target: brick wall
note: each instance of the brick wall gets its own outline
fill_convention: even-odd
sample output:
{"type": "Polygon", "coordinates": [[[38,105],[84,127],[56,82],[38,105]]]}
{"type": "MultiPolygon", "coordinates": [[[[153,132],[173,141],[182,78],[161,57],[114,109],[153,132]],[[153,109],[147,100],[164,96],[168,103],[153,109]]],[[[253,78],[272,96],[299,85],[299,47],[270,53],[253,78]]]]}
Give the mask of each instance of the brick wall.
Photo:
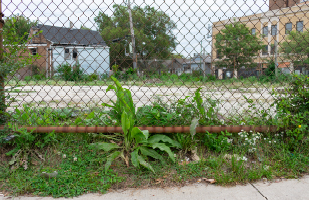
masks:
{"type": "Polygon", "coordinates": [[[269,0],[269,10],[273,10],[287,7],[291,7],[297,4],[298,3],[300,3],[300,0],[269,0]]]}

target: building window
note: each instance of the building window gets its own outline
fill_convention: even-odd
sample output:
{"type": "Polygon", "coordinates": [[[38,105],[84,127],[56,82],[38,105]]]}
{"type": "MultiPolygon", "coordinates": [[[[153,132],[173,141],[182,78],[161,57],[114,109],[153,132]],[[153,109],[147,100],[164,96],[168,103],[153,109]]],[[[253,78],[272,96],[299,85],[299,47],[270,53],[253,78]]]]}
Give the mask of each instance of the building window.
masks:
{"type": "Polygon", "coordinates": [[[37,48],[31,48],[31,54],[34,56],[38,55],[37,54],[37,48]]]}
{"type": "Polygon", "coordinates": [[[262,50],[262,55],[268,55],[268,45],[265,45],[263,49],[262,50]]]}
{"type": "Polygon", "coordinates": [[[300,32],[303,32],[303,21],[298,21],[300,22],[297,22],[296,26],[296,30],[300,32]]]}
{"type": "Polygon", "coordinates": [[[76,59],[78,54],[77,55],[77,50],[75,49],[73,49],[73,59],[76,59]]]}
{"type": "Polygon", "coordinates": [[[277,35],[277,25],[272,25],[271,28],[271,35],[277,35]]]}
{"type": "Polygon", "coordinates": [[[268,35],[268,27],[266,26],[264,27],[263,28],[263,33],[264,37],[267,37],[268,35]]]}
{"type": "Polygon", "coordinates": [[[251,34],[254,35],[256,34],[256,28],[252,28],[251,30],[251,34]]]}
{"type": "Polygon", "coordinates": [[[66,47],[64,55],[65,60],[70,60],[71,58],[70,53],[70,49],[67,49],[66,47]]]}
{"type": "Polygon", "coordinates": [[[285,34],[289,34],[292,30],[292,23],[286,23],[285,26],[285,34]]]}
{"type": "Polygon", "coordinates": [[[33,33],[34,37],[39,38],[39,35],[37,30],[34,30],[33,33]]]}

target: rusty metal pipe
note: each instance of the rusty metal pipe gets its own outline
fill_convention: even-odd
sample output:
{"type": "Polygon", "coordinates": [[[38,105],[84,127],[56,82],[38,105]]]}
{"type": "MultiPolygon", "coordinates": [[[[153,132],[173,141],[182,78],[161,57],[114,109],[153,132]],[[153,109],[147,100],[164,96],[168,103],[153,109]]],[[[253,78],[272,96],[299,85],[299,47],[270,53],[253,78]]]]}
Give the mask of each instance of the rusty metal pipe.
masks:
{"type": "MultiPolygon", "coordinates": [[[[36,133],[49,133],[53,131],[56,133],[113,133],[117,132],[118,133],[122,133],[122,127],[96,127],[98,126],[92,127],[82,127],[76,126],[72,127],[68,126],[58,127],[45,127],[39,126],[41,127],[19,127],[21,128],[25,128],[29,131],[32,131],[36,133]]],[[[218,133],[222,131],[226,131],[230,133],[237,133],[243,130],[249,132],[250,130],[258,132],[273,132],[277,131],[277,126],[271,125],[248,126],[246,125],[226,125],[218,126],[212,125],[214,126],[205,126],[197,127],[196,130],[197,133],[204,133],[207,131],[211,133],[218,133]]],[[[144,126],[142,127],[138,127],[142,130],[147,130],[151,133],[190,133],[190,127],[184,126],[160,127],[148,127],[144,126]]],[[[0,126],[0,130],[4,129],[4,126],[0,126]]]]}

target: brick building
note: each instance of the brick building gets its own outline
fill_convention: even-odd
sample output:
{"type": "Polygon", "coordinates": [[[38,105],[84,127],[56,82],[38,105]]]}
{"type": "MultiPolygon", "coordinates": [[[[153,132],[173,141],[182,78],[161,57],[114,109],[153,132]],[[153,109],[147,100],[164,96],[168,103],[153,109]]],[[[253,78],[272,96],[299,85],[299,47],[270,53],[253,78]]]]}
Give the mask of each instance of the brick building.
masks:
{"type": "MultiPolygon", "coordinates": [[[[234,23],[234,20],[244,24],[251,30],[251,34],[256,34],[263,42],[266,47],[254,56],[254,60],[257,64],[257,68],[254,70],[250,69],[253,75],[259,75],[263,73],[269,60],[274,60],[275,56],[275,41],[278,42],[280,49],[280,43],[287,41],[287,37],[290,31],[294,30],[303,32],[309,30],[309,1],[301,0],[269,0],[269,11],[262,13],[257,13],[252,15],[236,18],[231,18],[213,23],[212,30],[213,35],[212,42],[212,62],[213,60],[212,68],[217,74],[219,78],[224,78],[227,71],[231,75],[231,69],[217,69],[214,63],[219,60],[215,46],[215,38],[216,34],[220,33],[220,30],[224,29],[226,24],[234,23]]],[[[290,60],[286,60],[278,50],[277,56],[278,68],[284,73],[298,73],[309,74],[309,69],[295,69],[292,62],[290,60]]],[[[237,77],[240,70],[236,71],[232,70],[232,76],[237,77]]],[[[246,69],[242,69],[243,72],[246,69]]]]}

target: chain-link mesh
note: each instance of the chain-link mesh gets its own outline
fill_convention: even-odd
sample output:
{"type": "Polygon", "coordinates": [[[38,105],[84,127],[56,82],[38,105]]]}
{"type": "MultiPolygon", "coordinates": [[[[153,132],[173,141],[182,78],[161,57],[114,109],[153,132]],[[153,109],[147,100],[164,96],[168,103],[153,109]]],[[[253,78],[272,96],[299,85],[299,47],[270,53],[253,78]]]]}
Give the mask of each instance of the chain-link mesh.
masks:
{"type": "Polygon", "coordinates": [[[128,108],[133,113],[136,126],[166,126],[189,125],[194,118],[199,118],[199,125],[269,125],[276,114],[276,107],[272,105],[275,99],[275,93],[279,93],[290,87],[294,75],[308,75],[309,71],[308,62],[308,5],[306,1],[299,0],[257,1],[144,1],[61,1],[29,1],[7,0],[2,2],[5,23],[3,29],[4,33],[4,62],[6,57],[10,59],[10,67],[5,71],[6,111],[16,125],[35,126],[61,126],[65,125],[92,126],[120,126],[120,103],[129,104],[130,98],[121,99],[121,92],[125,87],[131,92],[133,105],[128,108]],[[117,79],[123,88],[116,88],[116,82],[111,77],[117,79]],[[16,56],[10,54],[15,46],[19,51],[13,52],[16,56]]]}

